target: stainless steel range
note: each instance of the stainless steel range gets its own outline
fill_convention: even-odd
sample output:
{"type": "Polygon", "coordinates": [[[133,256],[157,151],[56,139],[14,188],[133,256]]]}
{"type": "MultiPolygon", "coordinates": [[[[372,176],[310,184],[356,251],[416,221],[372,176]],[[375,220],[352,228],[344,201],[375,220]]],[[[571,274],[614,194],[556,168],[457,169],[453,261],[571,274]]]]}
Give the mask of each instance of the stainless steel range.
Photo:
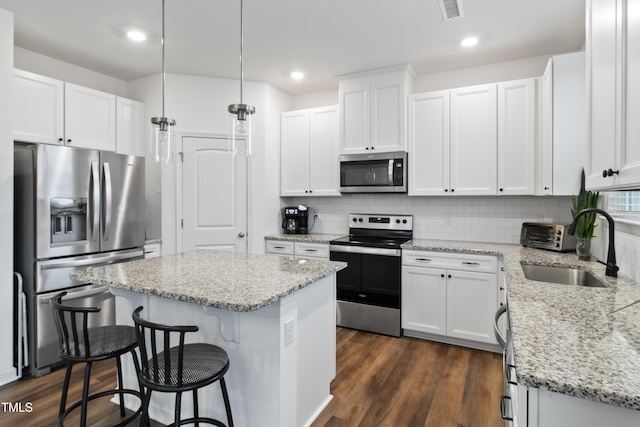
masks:
{"type": "Polygon", "coordinates": [[[347,262],[349,267],[337,273],[337,323],[340,326],[399,337],[401,333],[400,319],[401,265],[401,245],[412,238],[413,220],[412,215],[391,215],[349,214],[349,236],[334,240],[330,243],[330,259],[347,262]]]}

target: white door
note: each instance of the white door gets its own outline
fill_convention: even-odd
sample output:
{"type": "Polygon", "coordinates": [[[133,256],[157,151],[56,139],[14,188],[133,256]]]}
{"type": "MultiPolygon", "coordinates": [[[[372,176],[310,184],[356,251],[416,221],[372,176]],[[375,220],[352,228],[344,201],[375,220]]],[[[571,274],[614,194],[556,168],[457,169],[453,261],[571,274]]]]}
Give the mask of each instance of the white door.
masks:
{"type": "Polygon", "coordinates": [[[406,99],[404,88],[404,78],[388,81],[375,83],[371,85],[371,114],[370,118],[371,122],[370,138],[371,142],[371,149],[377,152],[382,152],[405,151],[406,147],[405,129],[406,125],[405,119],[406,99]]]}
{"type": "Polygon", "coordinates": [[[65,82],[65,121],[65,131],[66,145],[77,147],[110,151],[116,151],[116,96],[111,94],[65,82]]]}
{"type": "Polygon", "coordinates": [[[183,251],[210,249],[247,253],[247,158],[243,156],[231,157],[227,151],[227,140],[223,138],[205,137],[183,137],[183,204],[182,208],[183,222],[183,251]]]}
{"type": "Polygon", "coordinates": [[[341,111],[340,128],[341,154],[365,153],[368,152],[370,144],[370,85],[367,83],[341,83],[339,91],[341,111]]]}
{"type": "Polygon", "coordinates": [[[624,140],[619,155],[620,159],[619,166],[619,178],[618,185],[626,187],[630,186],[637,187],[640,182],[640,123],[638,119],[640,112],[640,51],[640,0],[627,0],[626,5],[627,10],[626,61],[626,89],[623,96],[626,102],[625,111],[626,115],[623,119],[625,124],[624,140]]]}
{"type": "Polygon", "coordinates": [[[310,186],[309,179],[309,110],[299,110],[281,114],[281,191],[280,195],[283,197],[302,196],[309,195],[310,186]]]}

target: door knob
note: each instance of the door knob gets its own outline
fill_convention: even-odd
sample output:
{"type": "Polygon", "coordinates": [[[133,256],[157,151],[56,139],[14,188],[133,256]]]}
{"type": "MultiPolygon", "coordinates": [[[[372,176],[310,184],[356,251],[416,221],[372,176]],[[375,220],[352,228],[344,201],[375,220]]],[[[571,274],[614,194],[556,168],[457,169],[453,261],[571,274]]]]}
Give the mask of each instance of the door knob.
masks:
{"type": "Polygon", "coordinates": [[[241,238],[245,237],[245,233],[243,232],[241,232],[237,235],[241,238]]]}

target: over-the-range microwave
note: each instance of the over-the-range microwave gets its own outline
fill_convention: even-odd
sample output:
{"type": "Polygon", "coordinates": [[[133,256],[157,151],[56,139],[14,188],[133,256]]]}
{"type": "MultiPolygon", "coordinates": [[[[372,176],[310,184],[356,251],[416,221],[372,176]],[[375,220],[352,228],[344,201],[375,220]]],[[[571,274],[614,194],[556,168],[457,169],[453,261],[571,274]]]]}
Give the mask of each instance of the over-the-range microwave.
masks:
{"type": "Polygon", "coordinates": [[[340,163],[340,192],[345,193],[407,193],[407,152],[389,152],[387,153],[374,153],[341,155],[339,159],[340,163]]]}

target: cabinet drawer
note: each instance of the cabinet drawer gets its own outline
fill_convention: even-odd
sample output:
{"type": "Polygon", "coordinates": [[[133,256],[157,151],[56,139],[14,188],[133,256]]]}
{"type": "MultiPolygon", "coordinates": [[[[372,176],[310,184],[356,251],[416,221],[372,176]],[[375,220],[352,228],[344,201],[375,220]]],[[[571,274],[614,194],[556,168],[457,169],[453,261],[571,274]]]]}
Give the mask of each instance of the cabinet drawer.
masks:
{"type": "Polygon", "coordinates": [[[402,255],[402,265],[418,266],[456,270],[495,273],[497,272],[497,257],[491,256],[456,253],[433,252],[427,251],[403,250],[402,255]]]}
{"type": "Polygon", "coordinates": [[[295,242],[295,256],[298,258],[304,258],[308,257],[313,258],[320,258],[329,259],[329,245],[321,243],[309,243],[295,242]]]}
{"type": "Polygon", "coordinates": [[[270,254],[293,255],[294,253],[294,242],[286,241],[282,241],[266,240],[266,252],[270,254]]]}

